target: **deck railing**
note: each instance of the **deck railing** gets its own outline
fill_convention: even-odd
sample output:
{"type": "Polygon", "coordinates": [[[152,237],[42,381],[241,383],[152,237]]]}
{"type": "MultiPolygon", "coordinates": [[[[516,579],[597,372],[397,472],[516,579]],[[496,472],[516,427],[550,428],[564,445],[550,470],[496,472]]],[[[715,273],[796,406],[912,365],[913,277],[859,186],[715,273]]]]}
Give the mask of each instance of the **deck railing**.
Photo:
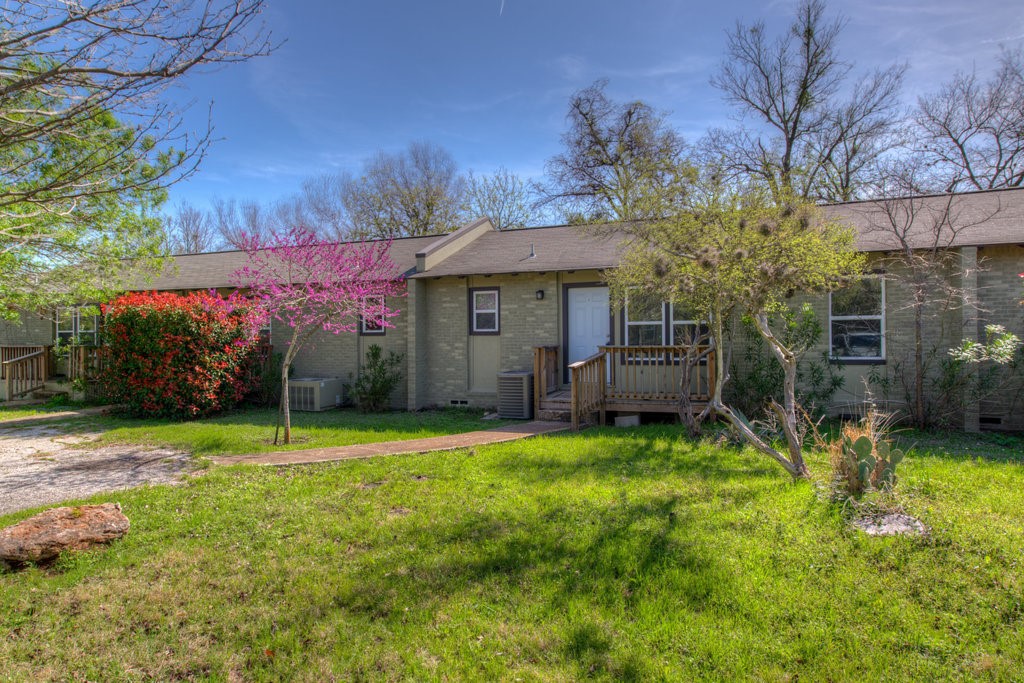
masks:
{"type": "Polygon", "coordinates": [[[534,347],[534,414],[539,413],[541,401],[552,392],[559,388],[559,347],[552,345],[534,347]]]}
{"type": "Polygon", "coordinates": [[[605,352],[600,352],[588,358],[569,365],[571,388],[571,397],[570,404],[572,428],[578,430],[582,421],[588,416],[596,412],[604,413],[606,398],[606,365],[607,361],[605,352]]]}
{"type": "Polygon", "coordinates": [[[5,387],[5,400],[12,400],[44,387],[46,379],[50,376],[50,347],[1,347],[0,351],[4,358],[0,366],[5,387]],[[24,352],[19,356],[8,357],[14,355],[9,350],[18,348],[24,352]]]}
{"type": "MultiPolygon", "coordinates": [[[[688,347],[678,346],[601,346],[599,350],[609,356],[609,367],[608,398],[618,400],[635,400],[678,401],[680,397],[680,386],[688,347]]],[[[708,400],[714,383],[714,353],[710,353],[692,369],[690,381],[690,398],[695,401],[708,400]]],[[[698,347],[696,353],[704,352],[707,347],[698,347]]]]}
{"type": "MultiPolygon", "coordinates": [[[[687,348],[680,346],[600,346],[597,354],[569,366],[570,370],[571,417],[574,430],[595,413],[602,413],[610,407],[614,409],[615,404],[654,402],[669,404],[679,402],[687,348]]],[[[691,371],[689,393],[690,400],[695,402],[708,401],[714,384],[714,355],[711,351],[691,371]]],[[[697,347],[696,352],[706,351],[706,347],[697,347]]]]}
{"type": "MultiPolygon", "coordinates": [[[[40,351],[48,351],[53,347],[40,345],[13,345],[9,346],[0,346],[0,379],[4,379],[6,376],[2,363],[19,358],[26,355],[40,351]]],[[[52,365],[48,365],[48,370],[52,370],[52,365]]],[[[48,360],[50,359],[48,354],[48,360]]]]}
{"type": "Polygon", "coordinates": [[[69,350],[67,365],[67,376],[69,380],[76,380],[91,381],[97,378],[105,363],[105,347],[93,346],[72,346],[69,350]]]}

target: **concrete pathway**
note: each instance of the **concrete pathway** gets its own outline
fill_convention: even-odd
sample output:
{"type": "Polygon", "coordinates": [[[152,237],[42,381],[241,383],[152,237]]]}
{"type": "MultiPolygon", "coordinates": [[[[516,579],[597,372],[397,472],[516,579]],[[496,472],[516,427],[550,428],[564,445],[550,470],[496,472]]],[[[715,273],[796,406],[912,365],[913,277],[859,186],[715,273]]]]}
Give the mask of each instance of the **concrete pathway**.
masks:
{"type": "Polygon", "coordinates": [[[284,465],[303,464],[390,455],[443,451],[516,440],[538,435],[568,430],[570,425],[564,422],[533,421],[526,423],[514,424],[492,429],[437,437],[305,450],[283,451],[246,455],[223,456],[209,458],[213,463],[219,465],[231,465],[244,463],[267,465],[284,465]]]}

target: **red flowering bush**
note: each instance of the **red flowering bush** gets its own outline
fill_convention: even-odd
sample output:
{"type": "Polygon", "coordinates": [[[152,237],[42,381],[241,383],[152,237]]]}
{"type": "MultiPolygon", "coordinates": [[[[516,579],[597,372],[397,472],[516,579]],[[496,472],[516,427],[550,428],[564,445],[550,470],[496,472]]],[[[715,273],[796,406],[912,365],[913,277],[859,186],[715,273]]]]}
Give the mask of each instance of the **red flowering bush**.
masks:
{"type": "Polygon", "coordinates": [[[101,376],[102,387],[110,400],[123,404],[135,415],[186,418],[202,416],[228,408],[239,402],[250,389],[246,382],[252,375],[248,367],[259,347],[259,329],[265,317],[260,309],[241,299],[196,291],[186,295],[153,292],[123,295],[103,307],[105,318],[103,334],[107,349],[107,365],[101,376]]]}

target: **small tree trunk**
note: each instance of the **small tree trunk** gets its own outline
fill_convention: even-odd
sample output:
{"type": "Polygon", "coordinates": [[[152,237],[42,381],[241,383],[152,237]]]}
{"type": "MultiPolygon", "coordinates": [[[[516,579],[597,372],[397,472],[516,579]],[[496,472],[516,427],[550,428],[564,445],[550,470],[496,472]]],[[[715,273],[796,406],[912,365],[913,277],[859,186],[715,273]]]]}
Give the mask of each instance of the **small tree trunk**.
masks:
{"type": "Polygon", "coordinates": [[[707,357],[714,346],[712,342],[704,337],[692,341],[687,345],[682,366],[679,387],[680,394],[679,403],[679,415],[682,422],[686,427],[690,436],[695,437],[701,433],[702,422],[707,416],[708,412],[706,408],[699,414],[694,413],[690,392],[693,370],[703,359],[707,357]],[[707,348],[703,351],[698,350],[701,344],[708,344],[707,348]]]}
{"type": "Polygon", "coordinates": [[[723,337],[722,315],[716,315],[711,322],[713,331],[712,336],[712,343],[715,348],[716,377],[710,401],[705,413],[712,412],[726,421],[737,430],[744,439],[756,448],[776,461],[795,479],[807,476],[806,467],[798,467],[791,462],[757,434],[745,419],[734,411],[722,401],[723,388],[726,377],[726,369],[725,354],[720,351],[725,346],[719,342],[723,337]]]}
{"type": "MultiPolygon", "coordinates": [[[[291,444],[290,406],[288,382],[288,372],[290,363],[284,363],[282,366],[282,391],[280,412],[282,417],[283,427],[283,444],[291,444]]],[[[276,443],[276,433],[275,435],[275,445],[276,443]]]]}
{"type": "MultiPolygon", "coordinates": [[[[288,378],[291,364],[295,356],[300,345],[296,343],[297,341],[293,336],[293,340],[285,354],[282,362],[281,375],[281,392],[280,413],[283,419],[283,444],[291,444],[290,406],[288,387],[288,378]]],[[[275,445],[277,442],[277,434],[275,429],[275,445]]]]}
{"type": "Polygon", "coordinates": [[[923,429],[926,423],[924,391],[924,347],[923,312],[924,304],[922,300],[924,292],[920,284],[915,294],[914,311],[915,352],[914,358],[915,366],[914,395],[915,405],[915,424],[919,429],[923,429]]]}

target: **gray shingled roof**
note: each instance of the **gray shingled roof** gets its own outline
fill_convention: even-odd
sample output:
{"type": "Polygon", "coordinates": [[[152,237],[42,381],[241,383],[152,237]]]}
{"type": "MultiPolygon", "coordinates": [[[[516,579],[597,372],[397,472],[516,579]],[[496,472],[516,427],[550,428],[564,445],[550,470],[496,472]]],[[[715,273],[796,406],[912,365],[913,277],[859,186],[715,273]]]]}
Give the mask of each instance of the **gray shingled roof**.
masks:
{"type": "MultiPolygon", "coordinates": [[[[147,283],[140,283],[137,288],[148,290],[209,289],[234,287],[231,277],[234,272],[248,264],[248,259],[244,251],[226,251],[213,253],[174,256],[166,260],[163,273],[147,283]]],[[[414,269],[416,264],[416,253],[438,239],[438,235],[423,237],[393,239],[390,254],[392,259],[402,273],[406,273],[414,269]]]]}
{"type": "MultiPolygon", "coordinates": [[[[947,213],[951,224],[959,231],[951,246],[1024,244],[1024,188],[1015,189],[922,197],[889,201],[859,201],[823,207],[825,215],[849,223],[858,233],[857,248],[863,251],[882,251],[899,248],[891,234],[884,231],[890,212],[902,225],[911,217],[909,234],[913,244],[920,248],[929,246],[932,226],[947,213]]],[[[610,225],[585,227],[563,226],[486,232],[429,270],[412,276],[418,278],[467,275],[561,271],[610,268],[618,264],[627,236],[610,225]]],[[[163,275],[139,288],[164,290],[232,287],[230,275],[246,264],[245,252],[231,251],[217,253],[180,256],[170,259],[163,275]]],[[[393,240],[391,256],[402,272],[410,273],[416,266],[416,255],[444,237],[429,236],[393,240]]],[[[951,233],[948,226],[943,230],[944,244],[951,233]]]]}
{"type": "Polygon", "coordinates": [[[936,225],[940,227],[939,246],[972,246],[1014,244],[1024,244],[1024,188],[955,194],[947,194],[888,200],[866,200],[822,207],[827,216],[838,219],[854,227],[858,235],[856,246],[861,251],[884,251],[900,248],[891,228],[894,224],[901,230],[905,229],[910,243],[917,248],[926,248],[933,245],[936,225]]]}
{"type": "Polygon", "coordinates": [[[487,232],[459,251],[425,272],[412,276],[417,278],[459,275],[562,271],[613,267],[619,263],[620,248],[625,236],[610,229],[598,231],[592,228],[586,230],[572,226],[560,226],[487,232]]]}

